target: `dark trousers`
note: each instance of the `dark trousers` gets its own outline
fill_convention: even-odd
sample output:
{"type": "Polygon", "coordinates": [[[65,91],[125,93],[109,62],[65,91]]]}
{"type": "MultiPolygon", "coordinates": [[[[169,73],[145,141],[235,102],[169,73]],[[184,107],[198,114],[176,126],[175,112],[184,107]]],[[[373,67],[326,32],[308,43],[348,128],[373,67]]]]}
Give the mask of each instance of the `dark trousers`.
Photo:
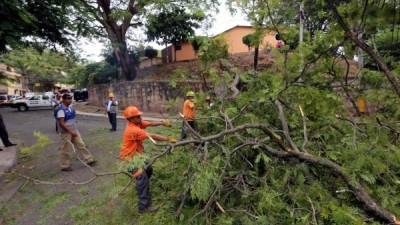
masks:
{"type": "Polygon", "coordinates": [[[113,132],[114,131],[116,131],[117,127],[117,113],[112,113],[108,112],[108,116],[110,124],[111,124],[113,132]]]}
{"type": "Polygon", "coordinates": [[[138,207],[139,211],[142,211],[150,207],[151,203],[150,184],[150,179],[152,175],[153,171],[152,167],[151,166],[144,172],[140,175],[141,176],[136,177],[136,188],[138,196],[138,207]]]}
{"type": "MultiPolygon", "coordinates": [[[[186,126],[185,121],[183,121],[182,126],[181,135],[181,139],[179,140],[183,140],[187,138],[187,132],[188,128],[186,126]]],[[[191,128],[196,131],[197,130],[197,126],[195,121],[187,121],[191,128]]]]}
{"type": "Polygon", "coordinates": [[[9,146],[13,144],[9,141],[8,131],[7,133],[7,131],[2,117],[0,114],[0,137],[2,141],[4,146],[8,147],[9,146]]]}

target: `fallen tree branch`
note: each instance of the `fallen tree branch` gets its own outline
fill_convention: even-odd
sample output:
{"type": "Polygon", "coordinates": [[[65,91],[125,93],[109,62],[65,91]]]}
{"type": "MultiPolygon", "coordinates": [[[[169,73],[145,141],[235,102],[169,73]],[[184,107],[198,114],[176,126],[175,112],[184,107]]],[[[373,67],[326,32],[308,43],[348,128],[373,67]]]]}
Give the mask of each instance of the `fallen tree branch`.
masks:
{"type": "Polygon", "coordinates": [[[321,166],[328,169],[333,173],[343,179],[355,196],[368,212],[370,212],[378,218],[393,224],[400,225],[400,222],[396,219],[395,215],[379,205],[368,193],[362,185],[358,181],[354,179],[344,171],[342,167],[336,163],[328,159],[312,155],[305,153],[293,151],[280,151],[273,148],[265,144],[261,144],[261,147],[269,154],[276,157],[283,158],[295,158],[308,163],[315,165],[321,166]]]}
{"type": "Polygon", "coordinates": [[[230,87],[230,89],[231,89],[233,93],[230,97],[230,99],[234,99],[238,96],[240,92],[238,88],[237,87],[238,83],[239,84],[240,79],[240,75],[237,73],[236,72],[235,77],[230,87]]]}
{"type": "Polygon", "coordinates": [[[337,22],[342,28],[345,32],[346,36],[351,39],[353,43],[364,51],[370,56],[383,72],[390,83],[392,87],[396,94],[400,97],[400,82],[394,73],[390,70],[388,66],[378,52],[375,52],[373,48],[363,41],[358,38],[358,34],[352,31],[346,21],[342,17],[336,8],[335,1],[326,1],[328,7],[332,12],[337,22]]]}
{"type": "Polygon", "coordinates": [[[311,206],[312,210],[313,221],[314,225],[318,225],[318,223],[316,217],[316,211],[313,203],[310,197],[308,195],[307,198],[311,206]]]}
{"type": "Polygon", "coordinates": [[[301,106],[299,104],[299,108],[303,121],[303,136],[304,140],[302,146],[302,151],[305,152],[306,152],[306,146],[308,142],[308,137],[307,130],[306,119],[305,114],[301,106]]]}
{"type": "Polygon", "coordinates": [[[187,169],[184,173],[183,175],[187,176],[187,187],[184,193],[179,206],[175,214],[177,218],[179,217],[182,212],[183,207],[186,200],[188,196],[190,190],[190,186],[191,186],[193,181],[193,177],[188,175],[192,168],[192,160],[191,160],[187,169]]]}
{"type": "Polygon", "coordinates": [[[214,197],[217,192],[218,189],[216,187],[213,192],[209,198],[204,208],[200,211],[195,214],[190,220],[191,221],[192,221],[198,216],[204,213],[211,205],[214,200],[214,197]]]}
{"type": "Polygon", "coordinates": [[[224,211],[228,212],[239,213],[244,213],[249,216],[257,220],[259,219],[259,217],[255,215],[252,214],[246,210],[234,209],[228,209],[224,211]]]}
{"type": "Polygon", "coordinates": [[[201,135],[191,127],[187,120],[185,120],[183,114],[180,113],[180,115],[183,121],[183,127],[184,125],[183,129],[189,129],[190,132],[194,134],[192,135],[196,136],[194,137],[199,139],[200,137],[201,139],[201,135]]]}
{"type": "Polygon", "coordinates": [[[299,150],[295,143],[293,141],[290,135],[288,126],[283,109],[282,105],[279,100],[275,100],[275,103],[277,107],[279,112],[279,116],[286,140],[288,141],[290,145],[293,149],[295,151],[299,152],[299,150]]]}
{"type": "Polygon", "coordinates": [[[132,176],[129,173],[125,172],[113,172],[103,173],[99,173],[96,175],[87,180],[80,182],[70,180],[66,181],[57,182],[41,180],[36,178],[25,175],[14,171],[10,174],[14,174],[20,177],[30,181],[34,183],[34,184],[53,185],[86,185],[92,182],[98,178],[104,176],[112,176],[122,174],[124,174],[130,177],[132,176]]]}
{"type": "Polygon", "coordinates": [[[98,172],[96,171],[83,160],[82,160],[80,156],[76,151],[73,144],[70,141],[70,144],[77,158],[85,167],[89,169],[89,170],[94,176],[90,178],[87,180],[79,182],[71,180],[59,182],[47,181],[42,180],[25,175],[22,174],[15,171],[11,173],[14,174],[20,177],[28,180],[33,182],[34,184],[53,185],[86,185],[92,182],[98,178],[100,177],[107,176],[113,176],[121,174],[127,175],[128,177],[132,178],[132,175],[129,173],[124,171],[108,172],[98,172]]]}

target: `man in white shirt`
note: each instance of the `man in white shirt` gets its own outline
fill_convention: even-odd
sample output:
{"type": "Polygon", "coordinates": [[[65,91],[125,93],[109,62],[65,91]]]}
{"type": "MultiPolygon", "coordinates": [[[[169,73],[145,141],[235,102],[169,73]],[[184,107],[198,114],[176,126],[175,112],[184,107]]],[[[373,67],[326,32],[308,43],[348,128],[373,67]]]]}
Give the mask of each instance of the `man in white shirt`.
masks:
{"type": "Polygon", "coordinates": [[[106,108],[109,121],[112,127],[112,128],[109,130],[113,132],[117,130],[117,118],[118,106],[118,102],[115,98],[115,97],[112,93],[109,95],[109,99],[107,103],[106,104],[107,108],[106,108]]]}

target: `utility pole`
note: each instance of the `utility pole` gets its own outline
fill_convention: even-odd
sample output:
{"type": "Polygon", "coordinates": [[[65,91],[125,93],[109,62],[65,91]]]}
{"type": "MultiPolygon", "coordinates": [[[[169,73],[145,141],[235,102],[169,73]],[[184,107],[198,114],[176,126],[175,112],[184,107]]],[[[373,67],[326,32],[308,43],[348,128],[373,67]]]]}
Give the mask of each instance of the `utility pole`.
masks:
{"type": "MultiPolygon", "coordinates": [[[[364,61],[363,50],[360,48],[358,48],[358,57],[357,55],[359,68],[361,70],[364,66],[364,61]]],[[[363,39],[363,31],[361,30],[359,30],[358,39],[361,40],[363,39]]]]}
{"type": "MultiPolygon", "coordinates": [[[[357,53],[357,60],[359,68],[360,71],[364,66],[364,63],[363,50],[359,47],[358,46],[357,53]]],[[[358,32],[358,37],[356,37],[360,40],[364,39],[363,38],[362,22],[362,18],[360,18],[359,23],[360,24],[355,24],[355,31],[358,32]]],[[[359,8],[361,8],[363,4],[362,1],[363,0],[358,0],[357,4],[359,8]]]]}
{"type": "MultiPolygon", "coordinates": [[[[300,4],[299,21],[300,19],[299,28],[299,46],[303,43],[304,39],[304,5],[304,0],[302,0],[300,4]]],[[[304,52],[300,51],[301,63],[300,67],[299,68],[299,72],[303,71],[302,70],[302,64],[304,64],[303,53],[304,52]]]]}
{"type": "Polygon", "coordinates": [[[302,1],[300,5],[300,13],[299,18],[300,16],[300,25],[299,38],[299,42],[300,44],[303,43],[304,37],[304,1],[302,1]]]}

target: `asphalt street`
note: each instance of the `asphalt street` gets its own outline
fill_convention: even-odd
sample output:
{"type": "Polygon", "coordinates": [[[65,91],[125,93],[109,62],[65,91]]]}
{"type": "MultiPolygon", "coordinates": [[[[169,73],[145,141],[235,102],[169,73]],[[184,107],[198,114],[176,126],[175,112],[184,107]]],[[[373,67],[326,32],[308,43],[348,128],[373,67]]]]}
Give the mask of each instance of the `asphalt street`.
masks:
{"type": "MultiPolygon", "coordinates": [[[[58,137],[55,131],[55,121],[52,110],[32,110],[25,112],[18,112],[17,110],[10,108],[0,108],[0,112],[2,115],[9,133],[11,139],[15,141],[22,146],[31,146],[36,142],[36,138],[32,135],[34,131],[38,131],[54,140],[58,140],[58,137]]],[[[78,127],[83,137],[91,131],[95,129],[106,129],[110,126],[108,122],[107,118],[100,117],[84,116],[78,116],[77,119],[78,123],[78,127]]],[[[119,119],[119,128],[117,133],[121,132],[125,126],[125,121],[119,119]]]]}

